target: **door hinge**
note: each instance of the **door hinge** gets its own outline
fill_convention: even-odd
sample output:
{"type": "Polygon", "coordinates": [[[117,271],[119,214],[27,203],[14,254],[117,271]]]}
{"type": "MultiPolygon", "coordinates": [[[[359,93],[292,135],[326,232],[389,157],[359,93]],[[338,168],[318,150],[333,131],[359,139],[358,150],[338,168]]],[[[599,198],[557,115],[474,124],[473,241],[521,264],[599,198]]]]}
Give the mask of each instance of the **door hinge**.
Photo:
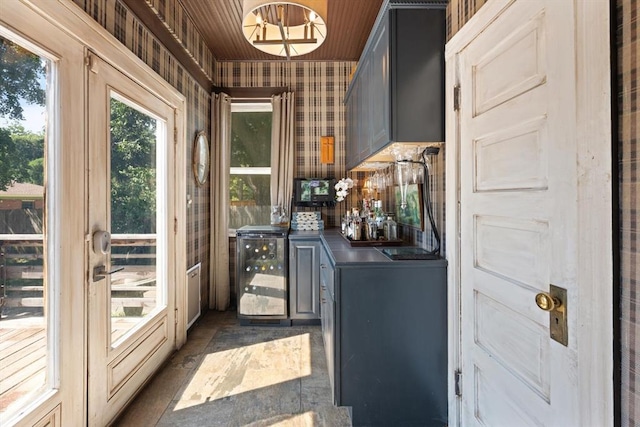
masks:
{"type": "Polygon", "coordinates": [[[456,370],[454,374],[455,390],[455,395],[459,397],[463,396],[462,395],[461,382],[461,378],[462,374],[460,370],[456,370]]]}
{"type": "Polygon", "coordinates": [[[178,130],[176,126],[174,126],[174,133],[173,131],[174,135],[174,145],[177,145],[178,141],[178,130]]]}
{"type": "Polygon", "coordinates": [[[177,234],[178,228],[178,221],[176,217],[174,217],[174,234],[177,234]]]}
{"type": "Polygon", "coordinates": [[[174,322],[175,320],[175,325],[179,324],[178,323],[178,310],[176,307],[175,312],[175,317],[174,322]]]}
{"type": "Polygon", "coordinates": [[[85,58],[85,64],[90,71],[96,74],[97,74],[98,70],[97,69],[97,64],[93,55],[94,54],[88,53],[85,58]]]}
{"type": "Polygon", "coordinates": [[[453,95],[454,111],[459,111],[460,107],[460,95],[461,97],[460,90],[460,85],[455,85],[453,89],[453,95]]]}

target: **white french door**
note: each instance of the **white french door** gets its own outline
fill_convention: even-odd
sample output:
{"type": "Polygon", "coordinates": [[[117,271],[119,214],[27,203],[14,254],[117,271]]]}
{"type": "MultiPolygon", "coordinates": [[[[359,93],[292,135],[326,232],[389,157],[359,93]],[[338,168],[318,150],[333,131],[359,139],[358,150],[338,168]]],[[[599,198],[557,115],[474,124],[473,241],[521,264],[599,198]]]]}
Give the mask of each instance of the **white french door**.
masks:
{"type": "Polygon", "coordinates": [[[447,235],[458,235],[459,253],[450,252],[459,271],[461,399],[460,426],[604,426],[612,423],[611,229],[610,158],[610,138],[608,86],[607,2],[578,2],[559,0],[517,1],[491,1],[475,16],[473,35],[448,47],[449,64],[457,64],[457,71],[449,71],[449,79],[460,83],[459,114],[448,134],[454,135],[459,156],[458,173],[448,184],[459,180],[459,217],[449,215],[448,220],[460,227],[447,235]],[[563,322],[537,306],[536,294],[551,293],[554,285],[565,290],[567,295],[555,300],[566,316],[566,341],[555,329],[563,322]],[[587,40],[597,40],[590,47],[587,40]]]}
{"type": "Polygon", "coordinates": [[[170,254],[175,242],[172,208],[172,180],[174,176],[174,108],[95,55],[89,53],[88,78],[89,175],[88,214],[88,340],[88,425],[104,425],[113,419],[131,397],[175,348],[175,256],[170,254]]]}

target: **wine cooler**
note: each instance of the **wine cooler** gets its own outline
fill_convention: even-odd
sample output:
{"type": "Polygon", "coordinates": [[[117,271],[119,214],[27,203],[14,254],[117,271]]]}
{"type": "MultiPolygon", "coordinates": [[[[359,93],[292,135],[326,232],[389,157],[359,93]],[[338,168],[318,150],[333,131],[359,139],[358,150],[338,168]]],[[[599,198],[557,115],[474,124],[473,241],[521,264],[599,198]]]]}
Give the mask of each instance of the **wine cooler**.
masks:
{"type": "Polygon", "coordinates": [[[238,318],[243,319],[286,319],[288,302],[287,242],[288,228],[273,226],[244,226],[237,230],[236,254],[237,278],[238,318]]]}

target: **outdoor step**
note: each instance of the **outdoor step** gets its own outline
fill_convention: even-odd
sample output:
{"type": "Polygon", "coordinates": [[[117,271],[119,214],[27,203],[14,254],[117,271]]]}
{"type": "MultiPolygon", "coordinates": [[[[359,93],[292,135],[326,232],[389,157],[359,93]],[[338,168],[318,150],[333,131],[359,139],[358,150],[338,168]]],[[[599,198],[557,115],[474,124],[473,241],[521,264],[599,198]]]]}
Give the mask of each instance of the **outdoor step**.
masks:
{"type": "Polygon", "coordinates": [[[6,285],[5,288],[6,292],[42,292],[43,290],[43,286],[41,285],[20,285],[16,286],[12,285],[6,285]]]}
{"type": "Polygon", "coordinates": [[[11,297],[5,297],[3,304],[4,307],[43,307],[43,297],[27,297],[23,298],[11,297]]]}

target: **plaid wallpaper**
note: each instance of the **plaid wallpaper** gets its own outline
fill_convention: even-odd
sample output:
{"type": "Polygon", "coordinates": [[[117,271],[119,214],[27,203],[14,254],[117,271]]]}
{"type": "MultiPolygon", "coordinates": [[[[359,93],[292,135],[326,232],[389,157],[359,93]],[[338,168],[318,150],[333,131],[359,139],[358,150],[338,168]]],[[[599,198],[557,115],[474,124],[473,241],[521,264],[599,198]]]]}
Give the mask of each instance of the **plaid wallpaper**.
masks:
{"type": "Polygon", "coordinates": [[[447,40],[448,40],[474,15],[487,0],[449,0],[447,7],[446,17],[447,23],[446,22],[447,40]]]}
{"type": "Polygon", "coordinates": [[[640,288],[640,229],[638,221],[638,213],[640,209],[640,145],[639,141],[640,119],[639,88],[640,56],[640,30],[638,18],[640,14],[640,2],[636,0],[617,0],[617,25],[616,29],[618,61],[618,84],[617,88],[618,112],[618,139],[620,248],[621,316],[621,410],[621,423],[623,427],[640,425],[640,319],[638,315],[640,311],[640,302],[637,293],[640,288]]]}
{"type": "MultiPolygon", "coordinates": [[[[187,140],[182,142],[186,154],[187,186],[187,264],[188,268],[199,262],[202,263],[201,277],[209,278],[209,236],[210,232],[209,209],[209,184],[199,187],[195,184],[191,171],[192,146],[197,132],[204,130],[209,134],[210,128],[210,94],[197,84],[178,62],[160,43],[123,3],[117,0],[72,0],[80,7],[162,77],[186,97],[187,129],[186,127],[187,140]]],[[[204,50],[204,46],[198,40],[199,35],[192,30],[184,30],[178,34],[187,38],[182,43],[199,45],[198,50],[204,50]]],[[[163,0],[152,3],[165,4],[165,10],[171,10],[171,16],[181,16],[181,22],[191,27],[191,21],[184,20],[183,15],[177,13],[174,2],[170,8],[163,0]]],[[[202,286],[203,310],[208,303],[208,286],[202,286]]],[[[208,61],[212,54],[203,52],[197,56],[191,55],[198,60],[208,61]]],[[[212,62],[208,67],[213,68],[212,62]]]]}
{"type": "MultiPolygon", "coordinates": [[[[345,108],[343,101],[348,85],[350,72],[356,62],[219,62],[216,72],[216,80],[221,87],[287,87],[296,95],[296,148],[294,172],[296,177],[335,177],[339,179],[345,176],[345,108]],[[320,136],[335,136],[335,164],[320,164],[320,136]]],[[[345,211],[345,203],[340,203],[334,208],[322,208],[322,214],[326,226],[338,226],[345,211]]]]}
{"type": "Polygon", "coordinates": [[[190,17],[183,8],[179,0],[145,0],[149,6],[164,23],[169,30],[209,78],[212,82],[215,66],[215,59],[198,30],[193,23],[190,17]]]}
{"type": "MultiPolygon", "coordinates": [[[[640,0],[616,0],[617,14],[616,30],[618,65],[616,96],[618,104],[618,141],[620,250],[621,322],[621,382],[620,386],[621,410],[621,423],[623,427],[640,426],[640,315],[640,302],[637,293],[640,288],[640,229],[638,219],[640,208],[640,144],[638,138],[640,127],[639,88],[640,56],[640,24],[638,18],[640,14],[640,0]]],[[[450,0],[447,11],[447,38],[450,39],[487,0],[450,0]]]]}
{"type": "MultiPolygon", "coordinates": [[[[334,177],[338,179],[346,176],[345,155],[345,130],[346,132],[344,97],[349,84],[349,75],[355,62],[219,62],[216,74],[216,80],[222,87],[273,87],[286,86],[296,93],[296,102],[297,114],[296,121],[297,147],[294,173],[296,177],[334,177]],[[330,135],[335,137],[335,165],[321,165],[319,158],[319,136],[330,135]]],[[[433,170],[435,177],[433,184],[435,192],[434,196],[436,203],[434,209],[439,230],[444,230],[444,149],[434,160],[433,170]]],[[[346,213],[346,209],[356,206],[358,193],[362,190],[351,191],[346,201],[337,204],[335,208],[323,208],[322,212],[326,227],[339,226],[341,217],[346,213]]],[[[400,232],[405,240],[411,243],[429,248],[433,247],[430,232],[426,235],[422,231],[403,227],[400,232]]],[[[351,177],[355,180],[360,188],[368,174],[362,173],[352,173],[351,177]]]]}

